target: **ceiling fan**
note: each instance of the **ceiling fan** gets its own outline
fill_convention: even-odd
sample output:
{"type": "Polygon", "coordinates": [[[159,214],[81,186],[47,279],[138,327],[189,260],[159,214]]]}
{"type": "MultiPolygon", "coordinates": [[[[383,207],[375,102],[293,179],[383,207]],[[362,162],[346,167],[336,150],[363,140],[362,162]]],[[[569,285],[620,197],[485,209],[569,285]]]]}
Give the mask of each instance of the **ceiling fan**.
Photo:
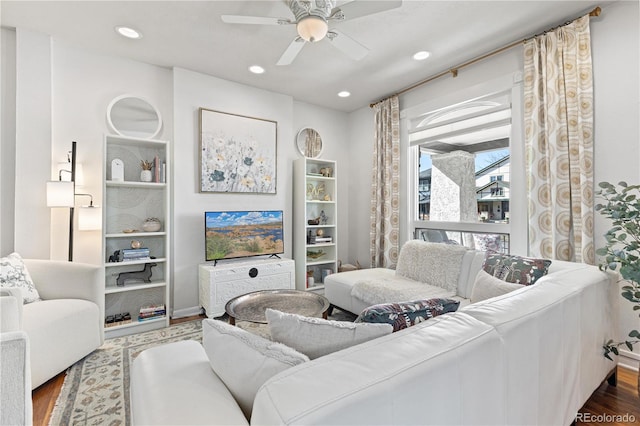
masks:
{"type": "Polygon", "coordinates": [[[378,0],[374,1],[354,0],[336,7],[336,0],[284,0],[294,16],[294,19],[235,15],[221,15],[222,22],[233,24],[282,25],[296,25],[298,34],[278,60],[277,65],[290,65],[307,42],[315,43],[326,37],[334,46],[355,60],[359,60],[366,56],[369,50],[362,44],[338,30],[334,28],[329,29],[329,21],[343,21],[389,10],[401,6],[403,0],[378,0]]]}

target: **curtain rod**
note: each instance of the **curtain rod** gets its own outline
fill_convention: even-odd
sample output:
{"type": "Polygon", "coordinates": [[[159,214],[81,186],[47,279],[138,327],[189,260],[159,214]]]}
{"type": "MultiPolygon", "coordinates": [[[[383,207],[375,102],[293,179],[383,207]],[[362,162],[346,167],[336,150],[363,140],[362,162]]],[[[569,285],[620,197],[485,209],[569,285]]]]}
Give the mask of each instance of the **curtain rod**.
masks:
{"type": "MultiPolygon", "coordinates": [[[[508,50],[542,34],[549,32],[566,25],[570,24],[573,21],[569,21],[563,24],[546,30],[542,32],[521,40],[514,41],[502,47],[475,58],[432,76],[403,89],[391,96],[398,96],[408,92],[425,84],[446,75],[450,73],[454,78],[458,76],[458,71],[463,68],[508,50]]],[[[601,12],[601,8],[598,6],[589,13],[590,18],[599,16],[601,12]]],[[[370,104],[370,108],[371,108],[388,98],[385,98],[370,104]]]]}

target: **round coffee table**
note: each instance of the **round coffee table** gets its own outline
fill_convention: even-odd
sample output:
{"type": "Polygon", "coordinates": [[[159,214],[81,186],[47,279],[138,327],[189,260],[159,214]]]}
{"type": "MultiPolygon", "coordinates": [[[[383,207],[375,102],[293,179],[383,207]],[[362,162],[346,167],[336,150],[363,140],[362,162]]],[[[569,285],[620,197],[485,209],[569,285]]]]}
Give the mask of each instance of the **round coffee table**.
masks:
{"type": "Polygon", "coordinates": [[[237,321],[246,321],[265,324],[267,323],[265,312],[267,308],[271,308],[283,312],[296,314],[309,317],[316,317],[321,316],[326,319],[328,309],[330,305],[329,301],[325,297],[312,292],[295,290],[281,289],[283,290],[264,290],[253,292],[235,297],[228,302],[225,307],[225,311],[229,316],[229,323],[234,326],[237,321]]]}

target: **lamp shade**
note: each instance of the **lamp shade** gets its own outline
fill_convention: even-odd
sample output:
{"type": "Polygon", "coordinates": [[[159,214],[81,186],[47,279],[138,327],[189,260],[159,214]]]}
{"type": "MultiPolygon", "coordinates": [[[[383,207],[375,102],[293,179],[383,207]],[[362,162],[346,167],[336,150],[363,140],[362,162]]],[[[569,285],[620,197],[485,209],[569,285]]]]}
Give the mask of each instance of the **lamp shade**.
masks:
{"type": "Polygon", "coordinates": [[[47,181],[47,207],[74,207],[74,182],[66,181],[47,181]]]}
{"type": "Polygon", "coordinates": [[[297,31],[300,37],[309,42],[315,42],[319,41],[325,37],[328,30],[328,26],[326,20],[318,16],[310,15],[300,20],[297,24],[297,31]]]}
{"type": "Polygon", "coordinates": [[[78,229],[81,231],[97,230],[101,229],[102,219],[102,213],[100,208],[95,206],[84,206],[79,209],[78,222],[78,229]]]}

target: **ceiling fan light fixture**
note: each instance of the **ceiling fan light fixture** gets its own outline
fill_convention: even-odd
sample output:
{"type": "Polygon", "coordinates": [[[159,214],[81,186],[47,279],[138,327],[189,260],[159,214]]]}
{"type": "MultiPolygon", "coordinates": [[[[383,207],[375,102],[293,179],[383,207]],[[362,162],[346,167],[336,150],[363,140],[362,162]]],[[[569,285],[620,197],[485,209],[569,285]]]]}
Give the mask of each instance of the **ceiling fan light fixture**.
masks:
{"type": "Polygon", "coordinates": [[[326,35],[328,31],[328,25],[325,19],[319,16],[310,15],[299,20],[296,26],[298,34],[301,38],[308,42],[316,42],[322,40],[326,35]]]}

